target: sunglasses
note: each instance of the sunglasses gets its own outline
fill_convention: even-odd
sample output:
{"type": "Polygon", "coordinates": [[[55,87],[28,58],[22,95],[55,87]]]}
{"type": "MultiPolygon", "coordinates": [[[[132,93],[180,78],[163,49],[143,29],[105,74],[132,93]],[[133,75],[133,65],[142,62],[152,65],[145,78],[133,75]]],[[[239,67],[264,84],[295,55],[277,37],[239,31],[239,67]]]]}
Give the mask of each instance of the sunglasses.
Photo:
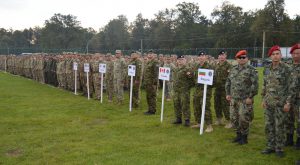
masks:
{"type": "Polygon", "coordinates": [[[238,57],[238,59],[244,59],[248,58],[244,56],[242,57],[238,57]]]}

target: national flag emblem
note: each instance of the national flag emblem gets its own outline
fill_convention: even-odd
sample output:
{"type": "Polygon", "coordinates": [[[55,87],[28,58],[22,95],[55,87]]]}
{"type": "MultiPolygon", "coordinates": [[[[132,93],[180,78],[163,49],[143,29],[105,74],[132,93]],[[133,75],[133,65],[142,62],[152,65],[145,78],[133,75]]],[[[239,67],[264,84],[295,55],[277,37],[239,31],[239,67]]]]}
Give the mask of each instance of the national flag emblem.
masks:
{"type": "Polygon", "coordinates": [[[199,72],[199,74],[197,75],[201,76],[205,76],[206,74],[206,72],[199,72]]]}
{"type": "Polygon", "coordinates": [[[165,69],[164,68],[160,68],[160,72],[163,73],[165,73],[165,69]]]}

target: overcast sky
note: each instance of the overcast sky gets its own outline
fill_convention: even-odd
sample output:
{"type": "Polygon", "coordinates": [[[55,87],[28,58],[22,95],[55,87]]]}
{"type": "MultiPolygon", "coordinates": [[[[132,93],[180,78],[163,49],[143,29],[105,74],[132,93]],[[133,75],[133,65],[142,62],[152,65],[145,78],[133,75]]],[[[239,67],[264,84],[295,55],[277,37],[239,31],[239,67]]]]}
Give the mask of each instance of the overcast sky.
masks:
{"type": "MultiPolygon", "coordinates": [[[[60,13],[65,15],[70,14],[77,16],[77,20],[81,22],[81,26],[85,28],[91,27],[98,31],[102,27],[103,27],[111,20],[122,14],[126,16],[131,23],[136,17],[138,13],[142,13],[144,18],[152,19],[157,12],[166,8],[175,8],[175,5],[181,2],[191,2],[198,3],[203,14],[209,18],[211,13],[215,7],[220,6],[224,0],[149,0],[73,0],[0,0],[0,28],[19,30],[26,28],[38,26],[44,26],[44,22],[52,17],[56,13],[60,13]]],[[[264,8],[264,7],[268,0],[228,0],[232,3],[243,8],[244,11],[264,8]]],[[[300,14],[300,0],[285,0],[285,8],[290,17],[293,18],[296,14],[300,14]]]]}

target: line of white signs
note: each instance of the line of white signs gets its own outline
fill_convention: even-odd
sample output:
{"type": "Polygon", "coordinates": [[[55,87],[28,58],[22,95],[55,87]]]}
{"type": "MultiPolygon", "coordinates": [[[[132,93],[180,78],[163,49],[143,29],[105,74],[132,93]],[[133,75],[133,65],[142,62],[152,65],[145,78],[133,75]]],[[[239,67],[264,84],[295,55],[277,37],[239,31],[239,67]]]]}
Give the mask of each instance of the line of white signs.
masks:
{"type": "MultiPolygon", "coordinates": [[[[213,70],[205,69],[198,69],[198,83],[203,84],[212,85],[213,81],[213,76],[214,72],[213,70]]],[[[159,79],[168,81],[170,80],[171,70],[170,68],[166,67],[159,67],[159,79]]],[[[128,76],[135,76],[136,70],[136,66],[134,65],[128,65],[128,76]]],[[[100,63],[99,66],[99,72],[102,73],[106,73],[106,64],[100,63]]],[[[84,72],[90,72],[90,67],[89,63],[84,63],[84,72]]],[[[73,70],[78,70],[78,63],[74,62],[73,65],[73,70]]]]}

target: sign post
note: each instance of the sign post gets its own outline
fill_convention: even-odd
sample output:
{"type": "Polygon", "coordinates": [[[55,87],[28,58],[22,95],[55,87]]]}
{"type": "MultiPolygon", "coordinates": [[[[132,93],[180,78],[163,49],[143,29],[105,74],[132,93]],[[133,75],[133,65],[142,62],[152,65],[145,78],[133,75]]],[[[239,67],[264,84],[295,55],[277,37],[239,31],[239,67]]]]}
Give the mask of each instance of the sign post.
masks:
{"type": "Polygon", "coordinates": [[[162,97],[161,112],[161,123],[163,120],[163,116],[164,106],[164,102],[165,86],[165,81],[169,81],[170,79],[170,72],[171,72],[170,68],[166,67],[159,67],[159,79],[162,80],[163,80],[163,84],[162,97]]]}
{"type": "Polygon", "coordinates": [[[136,66],[134,65],[128,65],[128,76],[132,77],[131,78],[130,87],[130,95],[129,108],[130,113],[132,110],[132,96],[133,82],[133,76],[135,76],[136,70],[136,66]]]}
{"type": "Polygon", "coordinates": [[[75,76],[74,80],[75,82],[74,81],[75,85],[75,89],[74,94],[77,95],[77,75],[78,65],[75,61],[73,64],[73,69],[75,72],[75,76]]]}
{"type": "Polygon", "coordinates": [[[101,98],[100,102],[102,103],[103,101],[103,74],[106,73],[106,64],[99,64],[99,71],[101,74],[101,98]]]}
{"type": "Polygon", "coordinates": [[[207,89],[207,85],[212,85],[213,83],[213,75],[214,71],[213,70],[205,69],[198,69],[198,80],[197,82],[201,84],[204,84],[204,88],[203,99],[201,118],[200,131],[200,135],[204,134],[203,133],[204,122],[205,112],[206,101],[207,89]]]}
{"type": "Polygon", "coordinates": [[[90,99],[89,85],[89,72],[90,68],[89,63],[84,63],[84,72],[86,72],[87,76],[87,85],[86,83],[87,88],[88,100],[90,99]]]}

